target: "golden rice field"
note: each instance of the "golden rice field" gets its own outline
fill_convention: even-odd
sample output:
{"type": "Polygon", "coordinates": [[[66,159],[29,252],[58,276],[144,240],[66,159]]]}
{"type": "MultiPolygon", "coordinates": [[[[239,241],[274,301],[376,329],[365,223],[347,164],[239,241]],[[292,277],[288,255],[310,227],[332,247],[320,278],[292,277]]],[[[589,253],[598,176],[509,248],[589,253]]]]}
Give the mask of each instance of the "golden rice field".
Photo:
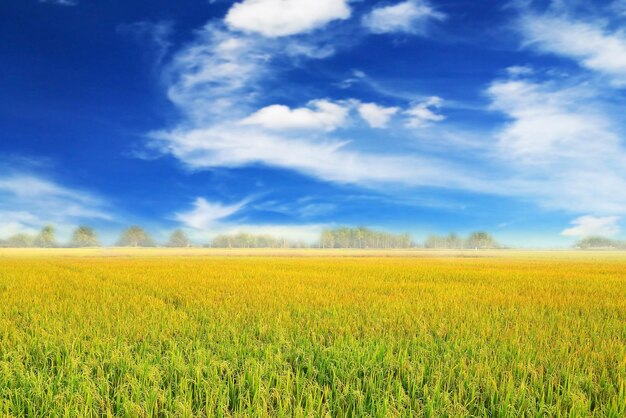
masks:
{"type": "Polygon", "coordinates": [[[626,416],[626,254],[610,253],[455,252],[261,251],[73,250],[23,251],[0,250],[0,416],[65,417],[116,416],[127,417],[458,417],[463,416],[496,417],[622,417],[626,416]]]}

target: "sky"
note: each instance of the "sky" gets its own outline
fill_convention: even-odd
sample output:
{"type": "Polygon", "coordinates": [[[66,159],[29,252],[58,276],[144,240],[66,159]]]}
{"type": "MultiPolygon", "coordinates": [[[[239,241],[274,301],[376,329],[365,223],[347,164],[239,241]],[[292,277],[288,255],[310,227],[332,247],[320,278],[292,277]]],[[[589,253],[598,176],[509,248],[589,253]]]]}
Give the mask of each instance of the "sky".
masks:
{"type": "Polygon", "coordinates": [[[380,0],[2,0],[0,10],[0,238],[54,224],[63,239],[78,225],[93,225],[108,244],[128,225],[139,224],[163,241],[173,229],[182,228],[199,244],[217,234],[245,231],[313,241],[324,227],[364,226],[409,233],[419,242],[429,235],[487,230],[504,244],[529,247],[567,247],[584,236],[599,235],[623,240],[626,211],[626,0],[512,0],[380,0]]]}

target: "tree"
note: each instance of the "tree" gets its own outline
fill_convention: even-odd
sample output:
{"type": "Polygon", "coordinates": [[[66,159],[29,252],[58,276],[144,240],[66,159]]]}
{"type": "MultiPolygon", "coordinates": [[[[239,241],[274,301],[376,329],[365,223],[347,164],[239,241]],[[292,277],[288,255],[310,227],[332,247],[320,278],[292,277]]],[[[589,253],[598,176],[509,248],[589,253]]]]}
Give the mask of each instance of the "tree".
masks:
{"type": "Polygon", "coordinates": [[[333,248],[334,246],[334,236],[333,232],[329,229],[324,229],[321,234],[320,243],[320,247],[323,248],[333,248]]]}
{"type": "Polygon", "coordinates": [[[451,249],[462,249],[464,246],[463,241],[457,234],[453,233],[451,233],[446,239],[446,248],[451,249]]]}
{"type": "Polygon", "coordinates": [[[277,248],[302,247],[307,245],[305,243],[297,242],[291,242],[286,239],[273,237],[269,235],[255,235],[241,232],[233,235],[219,235],[214,237],[209,246],[215,248],[277,248]]]}
{"type": "Polygon", "coordinates": [[[175,230],[171,235],[166,246],[174,248],[185,248],[191,246],[191,242],[186,235],[183,230],[175,230]]]}
{"type": "Polygon", "coordinates": [[[578,241],[575,247],[581,249],[616,249],[622,247],[623,249],[623,243],[605,237],[597,236],[590,236],[578,241]]]}
{"type": "Polygon", "coordinates": [[[97,247],[101,245],[93,228],[85,226],[79,226],[74,232],[70,244],[71,247],[79,248],[84,247],[97,247]]]}
{"type": "Polygon", "coordinates": [[[343,228],[327,229],[323,230],[321,234],[318,246],[322,248],[409,248],[414,246],[409,234],[404,234],[398,235],[385,232],[371,230],[365,227],[351,228],[341,227],[343,228]]]}
{"type": "Polygon", "coordinates": [[[430,235],[427,239],[425,243],[425,247],[430,249],[434,249],[445,248],[445,239],[437,235],[430,235]]]}
{"type": "Polygon", "coordinates": [[[123,232],[119,240],[118,241],[118,245],[124,247],[152,247],[156,246],[154,241],[150,235],[142,228],[138,226],[132,226],[123,232]]]}
{"type": "Polygon", "coordinates": [[[5,242],[6,247],[13,248],[23,248],[32,247],[34,243],[35,238],[30,235],[21,233],[23,234],[17,234],[8,238],[5,242]]]}
{"type": "Polygon", "coordinates": [[[54,226],[48,225],[43,228],[39,234],[35,239],[34,246],[41,248],[52,248],[57,246],[54,226]]]}
{"type": "Polygon", "coordinates": [[[466,247],[472,249],[492,249],[497,247],[497,244],[494,238],[489,234],[485,232],[473,232],[468,238],[466,242],[466,247]]]}

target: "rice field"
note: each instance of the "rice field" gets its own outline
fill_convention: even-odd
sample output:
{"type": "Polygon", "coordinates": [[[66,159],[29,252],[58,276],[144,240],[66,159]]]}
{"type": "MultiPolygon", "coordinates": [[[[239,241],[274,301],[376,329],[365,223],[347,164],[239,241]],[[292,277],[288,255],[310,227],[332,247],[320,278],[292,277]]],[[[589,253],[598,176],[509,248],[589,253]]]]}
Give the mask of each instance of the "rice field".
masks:
{"type": "Polygon", "coordinates": [[[131,417],[468,417],[626,417],[626,253],[523,252],[347,251],[85,250],[0,250],[0,416],[131,417]]]}

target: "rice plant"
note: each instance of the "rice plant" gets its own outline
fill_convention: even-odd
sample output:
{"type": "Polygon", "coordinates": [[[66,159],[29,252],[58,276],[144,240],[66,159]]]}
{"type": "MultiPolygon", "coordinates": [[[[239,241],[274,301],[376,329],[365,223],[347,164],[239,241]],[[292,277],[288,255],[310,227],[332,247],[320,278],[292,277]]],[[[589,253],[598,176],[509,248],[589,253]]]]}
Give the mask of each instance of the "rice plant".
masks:
{"type": "Polygon", "coordinates": [[[0,416],[245,417],[413,417],[626,416],[626,259],[617,255],[579,254],[486,253],[487,257],[430,252],[403,253],[305,252],[308,257],[279,257],[258,253],[236,258],[214,251],[208,256],[198,251],[187,257],[161,250],[124,252],[113,258],[100,252],[61,251],[0,253],[0,416]]]}

